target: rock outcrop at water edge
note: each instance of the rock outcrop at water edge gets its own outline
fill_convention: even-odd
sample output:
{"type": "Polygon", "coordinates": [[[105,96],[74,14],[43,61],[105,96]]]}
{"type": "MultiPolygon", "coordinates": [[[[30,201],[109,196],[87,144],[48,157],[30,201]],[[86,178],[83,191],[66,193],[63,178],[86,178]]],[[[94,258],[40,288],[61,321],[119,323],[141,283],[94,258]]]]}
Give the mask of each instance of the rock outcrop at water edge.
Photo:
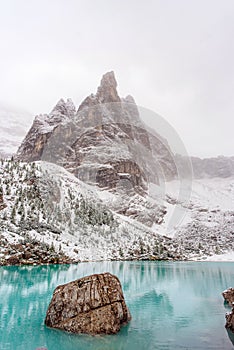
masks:
{"type": "Polygon", "coordinates": [[[234,304],[233,302],[233,307],[231,312],[230,313],[226,313],[226,323],[225,327],[233,333],[234,333],[234,304]]]}
{"type": "Polygon", "coordinates": [[[228,288],[227,290],[223,291],[223,293],[222,294],[226,302],[231,306],[233,306],[234,300],[234,288],[228,288]]]}
{"type": "Polygon", "coordinates": [[[226,318],[226,323],[225,327],[227,328],[229,336],[232,342],[233,342],[234,338],[234,288],[228,288],[227,290],[223,291],[222,295],[223,295],[225,302],[229,304],[232,308],[232,311],[228,313],[227,312],[225,316],[226,318]]]}

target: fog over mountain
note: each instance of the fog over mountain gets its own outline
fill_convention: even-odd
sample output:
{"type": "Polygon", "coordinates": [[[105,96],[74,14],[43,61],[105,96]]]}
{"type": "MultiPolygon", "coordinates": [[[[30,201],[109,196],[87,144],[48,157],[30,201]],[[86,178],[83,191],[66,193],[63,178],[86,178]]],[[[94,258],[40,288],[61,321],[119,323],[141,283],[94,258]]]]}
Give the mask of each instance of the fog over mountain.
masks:
{"type": "MultiPolygon", "coordinates": [[[[1,121],[0,128],[0,157],[8,157],[14,155],[25,137],[33,121],[33,116],[28,112],[21,110],[14,110],[7,106],[0,106],[0,117],[1,121]]],[[[62,97],[49,114],[39,114],[35,120],[36,130],[40,127],[42,129],[41,133],[51,135],[51,131],[63,121],[75,116],[76,110],[80,111],[83,106],[87,106],[95,104],[94,96],[90,95],[91,97],[86,98],[79,108],[75,107],[71,99],[67,99],[66,103],[62,97]]],[[[200,158],[190,154],[186,155],[191,157],[194,178],[228,177],[234,175],[234,157],[219,156],[208,158],[200,158]]],[[[140,117],[145,121],[152,133],[157,132],[161,133],[171,147],[171,140],[176,137],[179,141],[180,137],[177,133],[166,120],[155,113],[141,108],[136,114],[135,109],[129,116],[130,119],[124,121],[132,124],[136,123],[136,115],[140,113],[140,117]]],[[[104,97],[102,103],[112,102],[120,104],[121,100],[116,90],[117,84],[113,75],[114,83],[114,87],[107,81],[107,85],[102,92],[98,92],[99,95],[103,93],[108,95],[108,89],[113,89],[111,98],[104,97]]],[[[30,157],[22,158],[28,160],[37,160],[42,159],[38,156],[33,158],[34,153],[37,148],[33,140],[28,140],[30,146],[29,153],[30,157]]],[[[130,95],[126,100],[122,99],[123,102],[130,102],[135,104],[134,100],[130,95]]],[[[32,138],[37,137],[37,131],[32,131],[32,138]]],[[[172,152],[176,157],[177,150],[172,148],[172,152]]],[[[122,117],[116,113],[116,123],[118,118],[122,117]]],[[[181,164],[179,157],[177,159],[178,164],[181,164]]],[[[103,87],[98,88],[103,90],[103,87]]],[[[135,105],[135,108],[140,108],[135,105]]]]}
{"type": "Polygon", "coordinates": [[[130,91],[137,104],[158,113],[173,126],[182,139],[189,154],[203,158],[214,157],[218,155],[232,156],[234,151],[233,136],[233,126],[234,102],[233,97],[234,75],[233,65],[234,57],[234,0],[223,0],[189,1],[185,0],[129,1],[100,0],[92,3],[74,0],[49,1],[44,0],[31,2],[12,0],[2,2],[0,17],[0,37],[2,54],[0,58],[0,102],[12,107],[31,111],[33,115],[49,112],[59,97],[72,98],[76,106],[98,85],[99,77],[106,71],[114,70],[120,86],[120,96],[126,96],[130,91]]]}
{"type": "Polygon", "coordinates": [[[15,153],[26,134],[32,120],[32,116],[29,112],[18,109],[13,109],[8,106],[0,105],[0,157],[8,157],[15,153]]]}

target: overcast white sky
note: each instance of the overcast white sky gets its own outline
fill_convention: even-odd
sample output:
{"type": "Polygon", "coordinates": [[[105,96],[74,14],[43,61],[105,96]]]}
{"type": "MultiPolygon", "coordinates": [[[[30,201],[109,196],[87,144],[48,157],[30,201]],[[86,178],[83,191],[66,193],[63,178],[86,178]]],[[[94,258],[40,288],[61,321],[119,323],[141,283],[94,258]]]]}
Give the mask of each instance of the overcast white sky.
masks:
{"type": "Polygon", "coordinates": [[[119,95],[124,96],[130,93],[135,99],[137,104],[151,109],[163,116],[177,131],[190,154],[199,156],[234,155],[234,21],[234,0],[118,0],[36,0],[0,0],[0,80],[0,104],[15,109],[23,109],[29,111],[32,115],[49,112],[60,97],[71,97],[78,106],[85,97],[96,90],[102,75],[107,71],[114,70],[117,78],[119,95]]]}

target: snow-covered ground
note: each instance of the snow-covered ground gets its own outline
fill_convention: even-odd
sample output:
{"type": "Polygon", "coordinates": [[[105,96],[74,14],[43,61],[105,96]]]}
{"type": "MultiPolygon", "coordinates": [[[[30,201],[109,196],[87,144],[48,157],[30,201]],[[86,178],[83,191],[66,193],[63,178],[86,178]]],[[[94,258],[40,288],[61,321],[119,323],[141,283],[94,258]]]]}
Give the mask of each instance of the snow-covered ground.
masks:
{"type": "Polygon", "coordinates": [[[207,207],[211,209],[230,210],[234,210],[234,177],[230,177],[226,178],[215,178],[209,179],[193,180],[192,201],[203,207],[207,206],[207,207]]]}
{"type": "Polygon", "coordinates": [[[218,254],[214,255],[213,255],[209,257],[208,256],[206,260],[209,261],[223,261],[225,262],[230,261],[234,261],[234,251],[229,252],[224,254],[216,255],[218,254]]]}
{"type": "Polygon", "coordinates": [[[166,208],[166,213],[163,221],[160,226],[156,225],[153,228],[162,235],[165,235],[169,237],[174,237],[181,228],[185,227],[190,223],[197,219],[207,227],[211,228],[220,224],[220,220],[225,213],[234,211],[234,177],[230,177],[228,178],[216,178],[204,179],[198,180],[194,178],[191,182],[191,186],[188,190],[187,194],[184,198],[184,201],[179,198],[180,187],[184,185],[180,181],[174,180],[166,183],[164,191],[166,194],[167,201],[164,200],[163,204],[166,208]],[[173,215],[175,215],[175,210],[177,210],[177,220],[176,225],[173,226],[173,215]]]}

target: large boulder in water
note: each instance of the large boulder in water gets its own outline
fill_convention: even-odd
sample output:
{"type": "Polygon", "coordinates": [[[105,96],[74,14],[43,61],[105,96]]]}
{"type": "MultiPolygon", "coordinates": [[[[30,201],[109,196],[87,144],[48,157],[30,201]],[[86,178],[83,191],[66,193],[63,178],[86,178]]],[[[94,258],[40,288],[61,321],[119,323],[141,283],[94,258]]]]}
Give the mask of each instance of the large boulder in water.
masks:
{"type": "Polygon", "coordinates": [[[118,332],[121,326],[129,322],[131,318],[131,316],[125,302],[120,282],[117,277],[109,273],[103,273],[85,277],[57,287],[54,292],[53,296],[47,311],[45,322],[47,326],[75,333],[100,334],[114,334],[118,332]]]}
{"type": "Polygon", "coordinates": [[[231,306],[233,306],[234,300],[234,288],[228,288],[227,290],[223,291],[223,293],[222,294],[226,302],[231,306]]]}

